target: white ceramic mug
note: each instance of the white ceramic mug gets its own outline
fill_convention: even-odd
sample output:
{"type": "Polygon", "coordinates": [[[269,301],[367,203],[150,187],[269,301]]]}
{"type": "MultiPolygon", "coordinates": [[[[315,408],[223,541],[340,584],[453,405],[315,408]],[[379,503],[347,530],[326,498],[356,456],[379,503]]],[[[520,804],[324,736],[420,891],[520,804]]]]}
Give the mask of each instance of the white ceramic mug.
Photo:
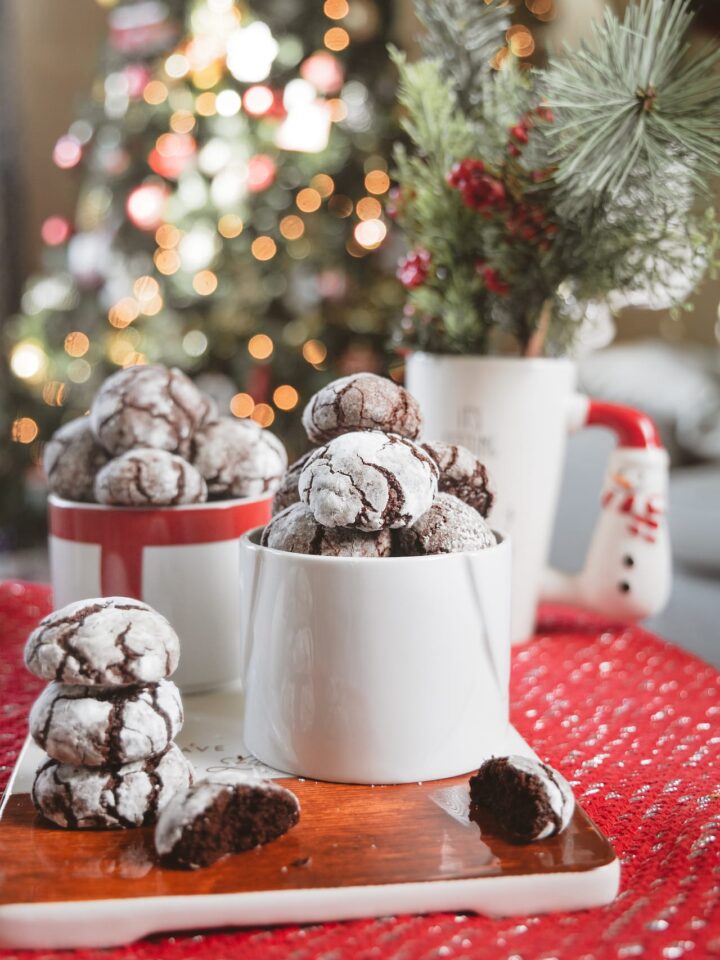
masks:
{"type": "Polygon", "coordinates": [[[523,642],[532,635],[539,599],[576,604],[618,619],[640,619],[659,612],[668,598],[671,583],[670,550],[664,506],[669,461],[650,418],[642,412],[618,405],[596,401],[575,392],[577,368],[571,359],[435,355],[419,352],[407,358],[407,387],[419,402],[425,419],[424,438],[462,444],[475,452],[487,466],[496,497],[490,520],[513,537],[513,642],[523,642]],[[613,430],[619,443],[608,465],[605,493],[620,485],[625,492],[622,506],[605,497],[584,569],[575,577],[545,570],[555,515],[568,434],[591,425],[613,430]]]}
{"type": "Polygon", "coordinates": [[[173,679],[186,692],[206,690],[233,682],[241,677],[241,610],[238,586],[240,574],[240,535],[270,518],[272,497],[248,498],[162,508],[129,508],[65,501],[53,495],[49,497],[49,543],[51,579],[56,609],[74,601],[101,596],[130,596],[144,601],[164,615],[176,629],[181,639],[181,660],[173,679]]]}
{"type": "Polygon", "coordinates": [[[397,783],[449,777],[472,771],[490,754],[506,752],[509,732],[510,603],[511,553],[509,541],[501,538],[497,546],[474,552],[407,558],[337,558],[287,553],[259,546],[259,529],[241,538],[241,576],[245,653],[245,740],[252,753],[268,765],[299,776],[353,783],[397,783]]]}

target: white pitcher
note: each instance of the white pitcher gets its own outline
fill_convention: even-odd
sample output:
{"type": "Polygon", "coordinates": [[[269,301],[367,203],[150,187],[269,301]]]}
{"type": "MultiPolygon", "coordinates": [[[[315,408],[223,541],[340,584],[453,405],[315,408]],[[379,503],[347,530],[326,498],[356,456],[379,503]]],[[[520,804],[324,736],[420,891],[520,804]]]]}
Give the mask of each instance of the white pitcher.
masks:
{"type": "Polygon", "coordinates": [[[509,532],[513,541],[513,642],[521,642],[531,636],[539,599],[578,604],[617,619],[634,621],[657,613],[667,601],[671,583],[670,545],[664,513],[667,488],[668,458],[650,418],[633,409],[591,400],[575,391],[576,367],[572,360],[440,355],[418,352],[407,359],[406,386],[419,402],[425,418],[424,438],[467,445],[487,466],[496,497],[491,516],[492,524],[509,532]],[[614,430],[619,442],[608,464],[599,518],[583,571],[575,576],[545,570],[557,504],[568,433],[593,424],[614,430]]]}

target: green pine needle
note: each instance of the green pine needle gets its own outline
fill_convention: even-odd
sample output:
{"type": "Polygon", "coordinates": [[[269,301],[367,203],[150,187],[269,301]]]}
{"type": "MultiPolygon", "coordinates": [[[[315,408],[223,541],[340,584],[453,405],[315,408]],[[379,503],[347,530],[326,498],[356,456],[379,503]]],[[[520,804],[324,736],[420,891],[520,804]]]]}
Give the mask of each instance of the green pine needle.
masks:
{"type": "Polygon", "coordinates": [[[602,196],[618,197],[636,176],[661,179],[671,162],[682,161],[699,184],[704,173],[720,173],[720,74],[715,70],[720,62],[720,51],[713,44],[689,59],[688,31],[693,19],[689,0],[642,0],[629,6],[622,22],[608,9],[603,21],[594,23],[590,41],[573,50],[566,46],[561,57],[554,58],[543,75],[543,91],[556,116],[550,153],[557,164],[555,181],[567,191],[570,208],[580,209],[595,205],[602,196]]]}

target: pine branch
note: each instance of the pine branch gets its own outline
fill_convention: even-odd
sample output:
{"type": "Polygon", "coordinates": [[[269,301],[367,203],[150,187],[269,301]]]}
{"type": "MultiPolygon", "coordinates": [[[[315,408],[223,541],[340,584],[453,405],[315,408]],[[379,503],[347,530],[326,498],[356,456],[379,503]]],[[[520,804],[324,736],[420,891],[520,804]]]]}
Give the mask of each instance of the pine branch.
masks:
{"type": "Polygon", "coordinates": [[[720,174],[720,76],[715,69],[720,62],[720,50],[709,46],[689,60],[687,34],[693,19],[689,0],[640,0],[628,7],[622,23],[609,9],[603,21],[594,23],[591,40],[575,50],[565,47],[562,58],[554,58],[542,77],[543,91],[557,118],[549,151],[558,166],[554,178],[568,197],[568,208],[576,210],[602,202],[603,195],[616,198],[636,180],[650,178],[659,194],[673,187],[666,179],[669,165],[681,161],[696,184],[703,183],[703,174],[720,174]]]}
{"type": "Polygon", "coordinates": [[[450,80],[464,110],[471,111],[483,102],[487,86],[492,74],[491,61],[503,45],[505,33],[511,25],[510,15],[512,11],[506,0],[416,0],[415,6],[419,18],[426,28],[422,43],[425,57],[439,63],[445,78],[450,80]]]}

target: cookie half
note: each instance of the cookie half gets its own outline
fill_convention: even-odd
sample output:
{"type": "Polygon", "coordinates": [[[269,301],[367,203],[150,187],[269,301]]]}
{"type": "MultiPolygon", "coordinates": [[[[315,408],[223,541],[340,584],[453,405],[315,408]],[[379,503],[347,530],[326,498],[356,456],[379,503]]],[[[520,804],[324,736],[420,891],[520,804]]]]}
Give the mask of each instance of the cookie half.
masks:
{"type": "Polygon", "coordinates": [[[50,759],[43,763],[37,771],[32,791],[32,799],[37,810],[45,817],[60,826],[72,829],[112,829],[137,827],[154,823],[158,814],[178,791],[185,789],[194,781],[192,765],[176,745],[172,744],[162,755],[147,760],[119,766],[98,769],[66,764],[50,759]]]}
{"type": "Polygon", "coordinates": [[[160,755],[180,731],[183,721],[183,710],[179,690],[172,681],[164,680],[158,683],[145,686],[104,688],[52,683],[44,690],[31,709],[29,720],[30,733],[36,743],[52,758],[64,763],[93,767],[122,765],[160,755]]]}
{"type": "Polygon", "coordinates": [[[263,546],[282,551],[312,555],[339,557],[387,557],[391,555],[392,541],[390,530],[367,532],[339,527],[331,528],[318,523],[306,504],[296,503],[275,516],[264,529],[261,542],[263,546]]]}
{"type": "Polygon", "coordinates": [[[558,771],[536,760],[520,756],[507,756],[487,760],[469,781],[471,802],[490,811],[508,838],[525,843],[548,838],[564,830],[572,818],[575,802],[571,787],[558,771]]]}
{"type": "Polygon", "coordinates": [[[146,604],[133,598],[111,597],[84,600],[70,604],[46,616],[28,638],[24,653],[26,666],[32,673],[48,681],[91,686],[119,686],[156,683],[170,675],[176,668],[179,660],[180,644],[178,636],[165,618],[146,604]]]}
{"type": "Polygon", "coordinates": [[[397,531],[396,536],[400,554],[406,556],[417,556],[474,551],[496,545],[496,537],[487,523],[476,510],[456,497],[446,493],[439,493],[428,511],[409,527],[397,531]]]}
{"type": "Polygon", "coordinates": [[[175,795],[159,817],[155,832],[155,846],[160,857],[166,865],[193,869],[206,866],[231,853],[239,853],[267,843],[283,835],[299,821],[300,804],[292,792],[270,781],[261,780],[250,783],[224,783],[212,781],[201,781],[175,795]]]}

